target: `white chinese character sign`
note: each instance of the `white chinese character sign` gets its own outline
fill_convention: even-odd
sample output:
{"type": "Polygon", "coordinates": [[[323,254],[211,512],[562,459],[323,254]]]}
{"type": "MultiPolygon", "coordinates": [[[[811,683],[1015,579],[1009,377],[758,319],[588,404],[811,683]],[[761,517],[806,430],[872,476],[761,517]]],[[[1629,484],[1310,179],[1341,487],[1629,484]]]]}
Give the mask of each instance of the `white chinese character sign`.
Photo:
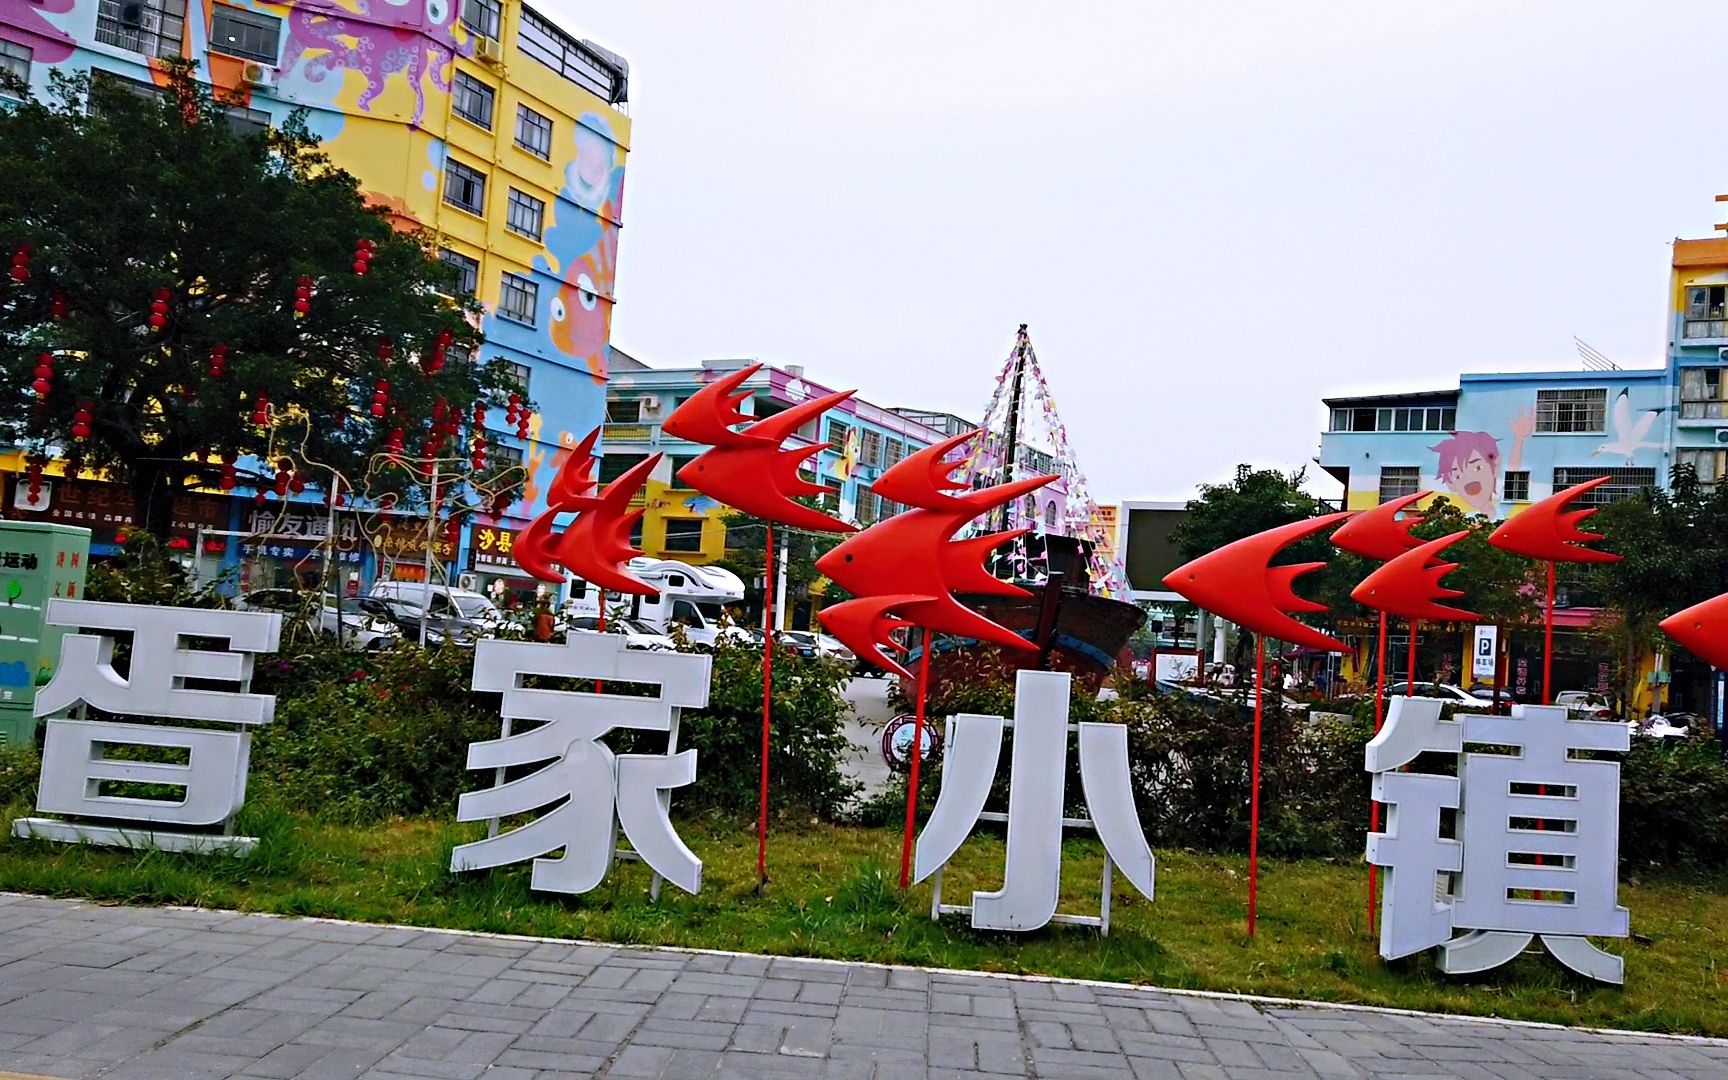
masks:
{"type": "Polygon", "coordinates": [[[533,859],[532,889],[580,894],[599,886],[617,857],[628,853],[647,863],[657,876],[693,894],[700,889],[702,864],[677,835],[669,819],[670,790],[694,782],[697,751],[675,752],[680,709],[707,705],[711,659],[701,655],[627,649],[621,635],[572,635],[564,645],[487,639],[477,643],[472,687],[502,694],[502,738],[469,745],[468,768],[496,770],[497,785],[460,796],[456,817],[463,821],[492,821],[491,835],[453,849],[452,871],[482,869],[533,859]],[[616,728],[667,733],[666,754],[616,754],[599,740],[616,728]],[[577,678],[653,691],[649,696],[542,688],[525,685],[535,679],[577,678]],[[498,819],[534,812],[540,816],[509,831],[497,832],[498,819]],[[504,770],[537,764],[536,770],[506,782],[504,770]],[[616,841],[621,830],[634,851],[619,852],[616,841]]]}
{"type": "Polygon", "coordinates": [[[50,681],[38,691],[33,709],[47,720],[37,806],[40,811],[74,818],[21,818],[14,822],[15,836],[170,850],[248,853],[257,841],[233,835],[233,820],[244,801],[252,727],[272,721],[275,698],[249,693],[254,657],[277,648],[282,618],[278,613],[224,611],[54,599],[47,603],[45,623],[74,629],[63,637],[60,661],[50,681]],[[131,649],[125,675],[116,670],[114,654],[118,634],[130,634],[131,649]],[[155,718],[197,721],[224,726],[192,728],[149,723],[155,718]],[[137,785],[164,785],[177,790],[174,798],[139,792],[137,785]],[[225,650],[194,646],[193,641],[226,640],[225,650]],[[116,719],[88,719],[91,708],[116,719]],[[78,719],[62,715],[76,708],[78,719]]]}
{"type": "MultiPolygon", "coordinates": [[[[932,913],[969,911],[974,928],[1028,931],[1054,921],[1095,925],[1108,933],[1111,867],[1117,867],[1144,896],[1153,898],[1155,861],[1138,821],[1129,780],[1126,726],[1117,723],[1069,723],[1070,674],[1022,670],[1017,675],[1003,889],[974,893],[970,907],[942,907],[939,880],[932,913]],[[1100,916],[1058,915],[1063,825],[1087,825],[1063,818],[1069,732],[1078,736],[1082,786],[1091,820],[1108,854],[1100,916]]],[[[953,717],[939,797],[915,849],[915,881],[938,873],[981,820],[1003,821],[1004,815],[983,812],[997,770],[1006,720],[999,716],[964,714],[953,717]]]]}
{"type": "Polygon", "coordinates": [[[1623,983],[1623,959],[1591,944],[1589,937],[1626,937],[1629,912],[1617,903],[1619,766],[1617,762],[1574,757],[1574,752],[1627,751],[1630,731],[1620,722],[1571,719],[1563,706],[1515,706],[1511,717],[1469,713],[1442,720],[1440,700],[1404,697],[1393,701],[1386,725],[1365,750],[1365,765],[1373,777],[1374,798],[1390,806],[1385,829],[1368,836],[1367,859],[1386,870],[1379,951],[1388,960],[1439,946],[1441,971],[1460,974],[1487,970],[1515,958],[1537,938],[1561,962],[1582,975],[1609,983],[1623,983]],[[1457,757],[1456,775],[1399,771],[1425,753],[1457,757]],[[1442,836],[1443,810],[1456,810],[1454,838],[1442,836]],[[1510,753],[1463,752],[1465,742],[1510,749],[1510,753]]]}

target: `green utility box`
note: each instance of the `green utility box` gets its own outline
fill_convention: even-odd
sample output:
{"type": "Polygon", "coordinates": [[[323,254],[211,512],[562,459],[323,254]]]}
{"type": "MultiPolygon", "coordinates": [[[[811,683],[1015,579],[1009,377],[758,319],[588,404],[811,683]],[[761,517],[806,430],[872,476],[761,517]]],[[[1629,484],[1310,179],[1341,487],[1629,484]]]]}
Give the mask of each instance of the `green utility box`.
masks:
{"type": "Polygon", "coordinates": [[[50,679],[59,660],[63,628],[44,625],[46,601],[55,598],[82,599],[91,533],[87,528],[59,524],[0,520],[0,745],[28,745],[34,742],[38,723],[32,715],[36,690],[50,679]]]}

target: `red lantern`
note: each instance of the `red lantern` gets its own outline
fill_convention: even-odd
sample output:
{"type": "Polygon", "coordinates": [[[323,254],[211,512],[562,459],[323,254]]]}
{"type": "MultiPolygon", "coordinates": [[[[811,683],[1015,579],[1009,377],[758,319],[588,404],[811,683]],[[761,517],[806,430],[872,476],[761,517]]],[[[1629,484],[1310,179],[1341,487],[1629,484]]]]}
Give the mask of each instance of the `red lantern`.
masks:
{"type": "Polygon", "coordinates": [[[269,422],[269,400],[265,391],[260,390],[255,393],[252,420],[253,425],[259,427],[267,426],[269,422]]]}
{"type": "Polygon", "coordinates": [[[52,387],[54,356],[49,352],[44,352],[39,355],[35,371],[35,378],[32,387],[40,398],[46,398],[52,387]]]}
{"type": "Polygon", "coordinates": [[[28,266],[33,250],[32,244],[19,244],[15,250],[11,262],[10,274],[13,281],[21,283],[27,280],[30,276],[28,266]]]}
{"type": "Polygon", "coordinates": [[[356,275],[363,276],[367,273],[375,245],[373,240],[362,238],[357,241],[354,254],[353,269],[356,275]]]}
{"type": "Polygon", "coordinates": [[[159,288],[155,290],[150,307],[151,312],[147,321],[151,328],[157,330],[163,329],[167,324],[168,301],[171,295],[170,289],[159,288]]]}
{"type": "Polygon", "coordinates": [[[64,289],[57,289],[52,293],[50,305],[50,314],[52,319],[57,321],[65,318],[69,311],[69,299],[64,289]]]}
{"type": "Polygon", "coordinates": [[[87,438],[91,433],[91,423],[93,419],[93,415],[88,403],[80,403],[74,415],[71,433],[74,438],[81,440],[87,438]]]}
{"type": "Polygon", "coordinates": [[[393,358],[393,344],[387,339],[381,337],[377,349],[377,354],[380,360],[387,362],[393,358]]]}
{"type": "Polygon", "coordinates": [[[304,317],[309,311],[312,282],[312,277],[303,275],[298,279],[293,304],[293,310],[296,318],[304,317]]]}
{"type": "Polygon", "coordinates": [[[224,344],[217,344],[212,346],[209,358],[209,373],[211,378],[220,378],[225,373],[228,353],[228,347],[224,344]]]}

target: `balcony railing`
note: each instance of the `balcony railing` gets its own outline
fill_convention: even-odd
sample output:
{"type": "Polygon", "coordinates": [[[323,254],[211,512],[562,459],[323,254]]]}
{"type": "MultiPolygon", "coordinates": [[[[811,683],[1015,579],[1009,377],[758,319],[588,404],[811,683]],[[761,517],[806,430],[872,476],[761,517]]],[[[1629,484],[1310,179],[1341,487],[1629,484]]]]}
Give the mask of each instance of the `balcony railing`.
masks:
{"type": "Polygon", "coordinates": [[[610,441],[631,442],[647,442],[652,440],[658,429],[654,426],[637,423],[605,423],[603,427],[603,438],[610,441]]]}
{"type": "Polygon", "coordinates": [[[1700,320],[1690,319],[1684,321],[1683,334],[1684,339],[1717,339],[1728,338],[1728,319],[1717,318],[1700,320]]]}

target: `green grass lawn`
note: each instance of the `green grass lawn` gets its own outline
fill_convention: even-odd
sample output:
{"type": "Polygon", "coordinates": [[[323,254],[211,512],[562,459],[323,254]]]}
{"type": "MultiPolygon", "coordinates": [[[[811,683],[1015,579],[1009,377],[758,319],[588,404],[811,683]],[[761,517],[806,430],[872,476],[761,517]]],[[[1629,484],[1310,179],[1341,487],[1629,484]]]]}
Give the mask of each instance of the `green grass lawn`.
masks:
{"type": "MultiPolygon", "coordinates": [[[[569,899],[530,893],[527,866],[457,876],[447,871],[450,846],[481,836],[481,826],[425,820],[346,828],[256,806],[246,811],[246,830],[264,841],[251,861],[80,848],[8,838],[0,849],[0,889],[128,903],[167,903],[548,936],[1052,975],[1595,1025],[1728,1036],[1728,881],[1663,879],[1622,884],[1619,901],[1631,909],[1634,939],[1607,945],[1626,954],[1626,988],[1606,989],[1572,977],[1547,957],[1527,956],[1491,975],[1466,979],[1442,977],[1426,956],[1390,965],[1379,960],[1365,927],[1365,867],[1316,861],[1262,863],[1258,937],[1244,934],[1246,860],[1168,850],[1158,853],[1157,903],[1149,903],[1118,880],[1112,934],[1065,926],[1021,935],[975,932],[960,918],[928,919],[929,885],[897,889],[898,830],[779,823],[770,841],[770,886],[761,897],[755,892],[753,825],[707,819],[680,823],[686,842],[705,860],[703,892],[691,897],[667,885],[659,904],[648,901],[646,868],[622,862],[599,890],[569,899]]],[[[999,888],[1003,849],[999,837],[981,834],[964,847],[947,874],[944,899],[963,903],[973,889],[999,888]]],[[[1062,911],[1096,914],[1102,855],[1094,840],[1066,846],[1062,911]]]]}

